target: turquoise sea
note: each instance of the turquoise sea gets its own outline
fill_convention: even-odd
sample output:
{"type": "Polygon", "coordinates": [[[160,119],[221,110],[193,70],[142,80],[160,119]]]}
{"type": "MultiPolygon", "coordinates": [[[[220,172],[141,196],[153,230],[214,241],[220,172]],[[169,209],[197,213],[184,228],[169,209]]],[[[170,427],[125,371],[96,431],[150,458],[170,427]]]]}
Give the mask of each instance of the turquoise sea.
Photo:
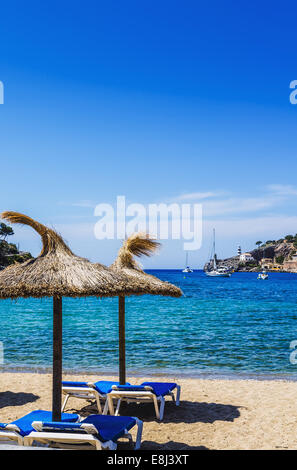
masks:
{"type": "MultiPolygon", "coordinates": [[[[126,298],[126,337],[127,375],[138,374],[182,375],[212,377],[235,377],[282,378],[297,379],[297,364],[290,364],[290,342],[297,339],[297,274],[270,273],[268,281],[258,281],[256,273],[234,273],[231,278],[208,278],[201,270],[187,275],[178,270],[160,270],[148,272],[181,287],[185,295],[179,299],[149,296],[126,298]]],[[[64,298],[63,303],[63,358],[64,370],[98,373],[116,373],[118,366],[118,299],[102,299],[90,298],[76,299],[64,298]]],[[[4,363],[0,368],[4,370],[50,370],[52,357],[52,299],[20,299],[16,301],[0,300],[0,338],[4,352],[4,363]]]]}

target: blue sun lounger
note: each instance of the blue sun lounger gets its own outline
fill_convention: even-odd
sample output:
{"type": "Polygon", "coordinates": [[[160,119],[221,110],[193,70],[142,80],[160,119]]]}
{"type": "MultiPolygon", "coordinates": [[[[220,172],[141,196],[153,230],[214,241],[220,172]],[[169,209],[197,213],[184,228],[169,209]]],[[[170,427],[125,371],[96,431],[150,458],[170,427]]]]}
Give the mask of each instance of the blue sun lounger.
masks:
{"type": "MultiPolygon", "coordinates": [[[[62,394],[66,396],[62,406],[62,413],[64,410],[67,402],[70,397],[79,398],[91,401],[95,400],[97,404],[98,413],[107,414],[108,410],[108,404],[106,400],[107,395],[112,389],[112,385],[119,385],[119,382],[111,381],[86,382],[70,381],[62,381],[62,394]],[[101,401],[106,402],[102,413],[101,401]]],[[[127,385],[131,385],[128,382],[127,385]]]]}
{"type": "Polygon", "coordinates": [[[81,421],[76,423],[59,422],[35,421],[32,423],[33,431],[24,437],[24,445],[32,445],[34,441],[46,444],[71,448],[82,449],[87,444],[92,446],[97,450],[106,449],[113,450],[117,450],[117,441],[121,438],[128,438],[129,442],[133,442],[132,435],[128,432],[137,424],[137,433],[135,445],[135,450],[140,448],[141,442],[143,423],[137,418],[122,416],[117,416],[91,415],[81,421]]]}
{"type": "MultiPolygon", "coordinates": [[[[33,421],[39,420],[44,421],[50,421],[52,417],[52,413],[49,411],[40,410],[36,410],[29,413],[21,418],[14,421],[10,423],[0,423],[0,440],[10,440],[17,441],[19,445],[24,445],[24,438],[34,430],[32,426],[33,421]]],[[[63,422],[75,422],[79,420],[79,415],[75,414],[63,413],[61,418],[63,422]]]]}
{"type": "Polygon", "coordinates": [[[143,382],[142,384],[137,386],[133,385],[112,385],[112,390],[107,395],[107,399],[110,415],[118,415],[120,407],[122,401],[139,403],[152,401],[154,405],[157,419],[162,420],[164,415],[165,401],[165,396],[170,396],[177,406],[180,404],[180,393],[181,387],[175,383],[155,382],[143,382]],[[114,411],[113,401],[114,399],[118,400],[117,403],[116,411],[114,411]],[[176,395],[174,395],[174,391],[176,388],[176,395]],[[160,402],[160,409],[158,405],[160,402]]]}

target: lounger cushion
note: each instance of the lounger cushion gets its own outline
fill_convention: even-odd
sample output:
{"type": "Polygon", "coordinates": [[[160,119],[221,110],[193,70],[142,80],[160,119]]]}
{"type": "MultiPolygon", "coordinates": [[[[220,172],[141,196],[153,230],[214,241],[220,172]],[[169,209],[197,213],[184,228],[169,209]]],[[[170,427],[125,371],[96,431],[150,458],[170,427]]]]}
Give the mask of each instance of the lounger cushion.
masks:
{"type": "Polygon", "coordinates": [[[88,386],[87,382],[71,381],[62,381],[62,386],[69,387],[86,387],[88,386]]]}
{"type": "MultiPolygon", "coordinates": [[[[95,383],[94,384],[95,388],[101,395],[105,395],[110,392],[111,392],[112,388],[112,384],[113,385],[119,386],[119,382],[111,381],[99,381],[95,383]]],[[[86,382],[67,381],[63,381],[61,386],[70,387],[88,387],[88,383],[86,382]]],[[[128,382],[126,385],[130,385],[128,382]]]]}
{"type": "MultiPolygon", "coordinates": [[[[20,435],[23,437],[29,434],[33,431],[32,422],[35,421],[50,421],[52,418],[52,412],[48,411],[40,410],[36,410],[29,413],[21,418],[10,423],[16,425],[20,430],[20,435]]],[[[77,414],[66,413],[62,413],[61,420],[67,422],[73,422],[78,421],[79,417],[77,414]]]]}
{"type": "Polygon", "coordinates": [[[157,396],[164,396],[168,394],[175,388],[176,388],[177,384],[175,383],[152,382],[144,382],[140,385],[145,386],[151,386],[154,392],[157,396]]]}
{"type": "MultiPolygon", "coordinates": [[[[95,383],[94,384],[99,393],[103,394],[107,394],[111,392],[112,390],[112,385],[114,385],[118,386],[120,383],[121,382],[103,381],[99,381],[95,383]]],[[[130,385],[128,382],[126,385],[130,385]]]]}
{"type": "Polygon", "coordinates": [[[82,423],[92,423],[97,430],[101,440],[104,442],[111,440],[115,442],[119,438],[125,434],[125,430],[129,431],[136,423],[136,419],[131,417],[123,416],[97,415],[91,415],[82,421],[82,423]]]}
{"type": "Polygon", "coordinates": [[[42,423],[42,427],[44,431],[71,432],[71,433],[86,432],[83,428],[81,424],[92,424],[96,429],[98,433],[97,436],[101,442],[105,442],[111,440],[115,442],[119,438],[125,434],[125,430],[131,429],[136,423],[135,418],[123,416],[119,417],[102,415],[90,415],[79,423],[45,422],[42,423]]]}

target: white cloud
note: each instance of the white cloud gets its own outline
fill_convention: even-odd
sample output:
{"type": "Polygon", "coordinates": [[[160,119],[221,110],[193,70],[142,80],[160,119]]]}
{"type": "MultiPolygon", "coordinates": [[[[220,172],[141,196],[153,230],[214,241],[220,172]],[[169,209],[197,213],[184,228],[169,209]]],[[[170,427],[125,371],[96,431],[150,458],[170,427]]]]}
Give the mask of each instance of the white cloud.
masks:
{"type": "Polygon", "coordinates": [[[198,201],[202,200],[221,196],[222,194],[221,192],[217,192],[209,191],[207,192],[198,192],[182,194],[174,198],[172,198],[172,200],[179,201],[198,201]]]}
{"type": "Polygon", "coordinates": [[[266,189],[278,195],[287,196],[297,196],[297,188],[292,185],[275,184],[271,184],[266,186],[266,189]]]}
{"type": "Polygon", "coordinates": [[[81,200],[83,201],[76,202],[71,204],[72,206],[79,207],[94,208],[96,205],[97,204],[89,200],[81,200]]]}
{"type": "Polygon", "coordinates": [[[170,200],[181,203],[186,202],[200,202],[203,207],[203,217],[223,216],[231,214],[237,215],[239,216],[246,213],[257,213],[262,211],[273,210],[274,208],[278,208],[291,197],[297,195],[297,188],[291,185],[275,184],[265,186],[263,195],[252,197],[238,197],[230,195],[227,191],[211,191],[187,193],[179,195],[170,200]]]}
{"type": "MultiPolygon", "coordinates": [[[[285,194],[281,193],[281,189],[279,186],[277,194],[275,191],[268,195],[266,192],[263,196],[251,197],[237,197],[228,195],[227,191],[214,191],[190,193],[183,194],[170,199],[173,201],[183,203],[191,203],[198,202],[202,204],[203,210],[203,217],[222,216],[230,214],[238,214],[258,212],[277,207],[285,200],[285,194]]],[[[291,194],[293,194],[293,189],[291,188],[291,194]]],[[[287,193],[289,189],[286,187],[287,193]]]]}
{"type": "MultiPolygon", "coordinates": [[[[253,193],[253,197],[231,194],[225,191],[213,190],[201,192],[185,193],[164,202],[171,203],[201,203],[203,208],[203,237],[202,248],[191,255],[196,264],[205,262],[208,255],[207,251],[212,237],[212,229],[216,227],[218,249],[219,255],[223,257],[232,256],[239,242],[247,250],[252,249],[256,240],[278,239],[289,233],[295,234],[297,230],[297,217],[289,204],[294,202],[297,195],[297,188],[292,185],[278,184],[263,185],[262,194],[253,193]]],[[[120,245],[120,240],[96,240],[94,234],[94,225],[98,219],[92,210],[87,219],[83,218],[86,211],[72,210],[70,215],[63,217],[59,214],[50,222],[68,242],[75,253],[95,260],[99,259],[106,264],[110,263],[114,257],[120,245]],[[78,214],[73,216],[72,212],[78,214]],[[82,218],[80,221],[76,217],[82,218]]],[[[161,258],[151,260],[155,267],[176,267],[180,259],[183,264],[183,240],[175,241],[170,240],[161,240],[164,247],[160,254],[161,258]]],[[[34,255],[39,253],[41,244],[40,237],[33,231],[26,228],[14,226],[15,236],[11,239],[21,244],[21,249],[31,251],[34,255]]],[[[89,200],[83,200],[66,204],[70,206],[94,208],[96,204],[89,200]]],[[[160,228],[163,228],[164,217],[160,217],[160,228]]],[[[115,200],[110,203],[115,207],[115,200]]],[[[148,210],[148,204],[143,205],[148,210]]]]}
{"type": "Polygon", "coordinates": [[[59,202],[58,205],[64,206],[81,207],[89,208],[93,208],[98,204],[90,200],[80,200],[82,201],[72,202],[59,202]]]}
{"type": "Polygon", "coordinates": [[[231,198],[205,202],[202,204],[204,217],[217,216],[222,216],[228,214],[238,214],[238,215],[249,212],[257,212],[275,207],[281,204],[283,200],[282,198],[273,196],[266,197],[248,198],[231,198]]]}
{"type": "Polygon", "coordinates": [[[226,238],[243,239],[251,236],[262,237],[266,240],[267,236],[270,239],[277,239],[289,233],[295,234],[297,230],[297,216],[284,216],[281,215],[277,216],[252,217],[237,219],[226,219],[222,220],[220,219],[204,220],[204,231],[205,237],[212,233],[212,230],[215,226],[218,236],[226,238]]]}

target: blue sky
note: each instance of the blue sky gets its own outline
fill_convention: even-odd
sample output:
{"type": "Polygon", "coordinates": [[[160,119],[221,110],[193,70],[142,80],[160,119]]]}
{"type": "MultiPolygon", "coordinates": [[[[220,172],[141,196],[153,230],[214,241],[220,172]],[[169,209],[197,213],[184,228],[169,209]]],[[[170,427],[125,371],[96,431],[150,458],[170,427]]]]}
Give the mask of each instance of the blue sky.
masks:
{"type": "MultiPolygon", "coordinates": [[[[12,1],[1,7],[0,50],[0,79],[4,84],[5,103],[0,106],[1,198],[0,210],[18,210],[59,229],[77,254],[109,264],[116,254],[120,241],[99,241],[94,238],[94,206],[102,202],[114,204],[117,195],[125,195],[128,201],[146,204],[172,201],[203,202],[203,243],[201,249],[190,255],[191,264],[198,268],[206,261],[211,243],[212,228],[216,226],[218,256],[232,256],[239,242],[244,249],[250,249],[258,239],[278,238],[285,234],[297,232],[296,132],[297,126],[297,107],[289,103],[290,81],[297,79],[295,43],[296,4],[288,1],[276,6],[270,2],[218,2],[166,1],[158,2],[114,1],[85,1],[24,2],[12,1]]],[[[160,255],[144,262],[145,267],[178,267],[185,264],[181,241],[164,241],[160,255]]],[[[20,247],[38,253],[40,241],[29,229],[17,228],[14,240],[20,242],[20,247]]]]}

